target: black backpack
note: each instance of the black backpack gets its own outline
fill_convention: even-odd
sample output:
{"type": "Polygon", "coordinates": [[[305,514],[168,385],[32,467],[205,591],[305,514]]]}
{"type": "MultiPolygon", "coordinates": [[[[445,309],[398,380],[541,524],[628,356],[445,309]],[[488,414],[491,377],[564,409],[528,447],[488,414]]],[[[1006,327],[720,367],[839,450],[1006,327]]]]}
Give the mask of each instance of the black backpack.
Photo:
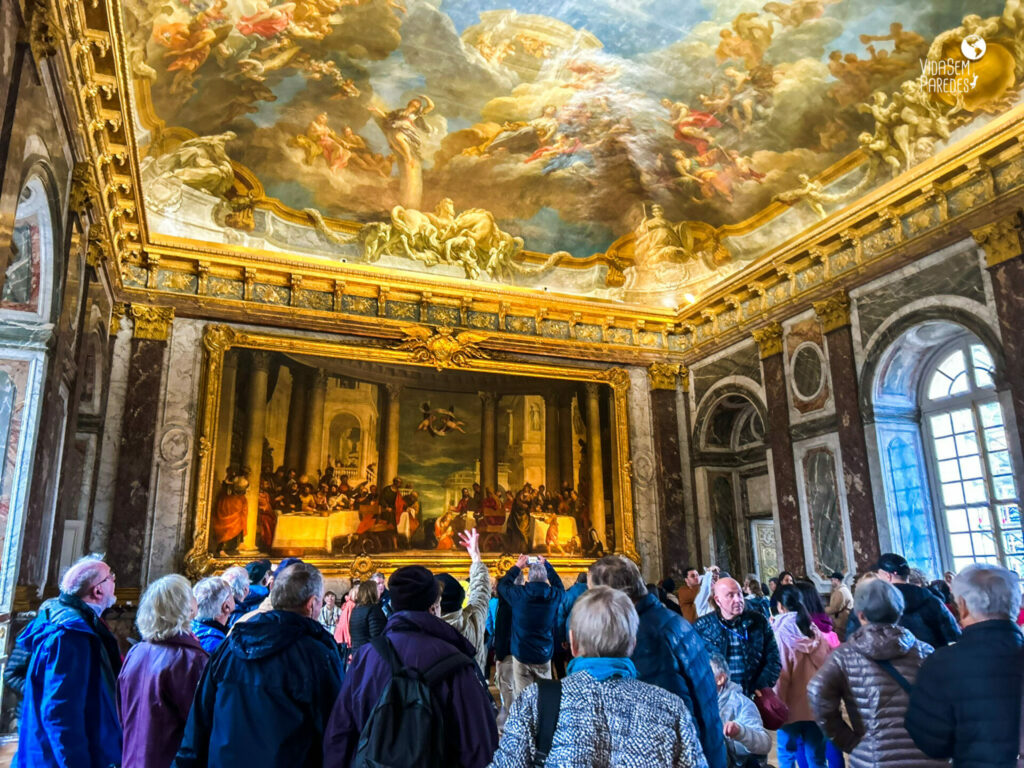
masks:
{"type": "Polygon", "coordinates": [[[383,636],[372,639],[371,646],[390,664],[392,676],[362,730],[351,768],[449,768],[455,763],[451,756],[455,739],[447,738],[442,707],[431,689],[460,669],[472,666],[475,662],[463,653],[455,652],[423,671],[403,666],[390,642],[383,636]]]}

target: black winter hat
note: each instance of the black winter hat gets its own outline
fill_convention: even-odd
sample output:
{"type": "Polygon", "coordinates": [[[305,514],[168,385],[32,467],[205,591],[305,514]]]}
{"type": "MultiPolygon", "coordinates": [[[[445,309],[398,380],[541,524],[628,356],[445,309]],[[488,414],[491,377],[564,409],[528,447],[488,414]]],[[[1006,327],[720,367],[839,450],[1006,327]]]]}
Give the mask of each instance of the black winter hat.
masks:
{"type": "Polygon", "coordinates": [[[266,559],[262,559],[248,563],[245,567],[249,577],[250,585],[259,584],[271,567],[271,562],[266,559]]]}
{"type": "Polygon", "coordinates": [[[461,584],[453,577],[445,572],[437,576],[437,580],[441,583],[442,587],[441,600],[441,608],[442,614],[452,613],[461,609],[465,598],[465,591],[461,584]]]}
{"type": "Polygon", "coordinates": [[[906,559],[900,555],[895,553],[885,553],[878,560],[875,570],[881,570],[905,579],[909,576],[910,568],[906,559]]]}
{"type": "Polygon", "coordinates": [[[396,612],[405,610],[420,611],[426,611],[436,602],[439,591],[437,581],[432,572],[423,566],[412,565],[402,567],[393,572],[388,581],[388,589],[390,593],[392,609],[396,612]]]}

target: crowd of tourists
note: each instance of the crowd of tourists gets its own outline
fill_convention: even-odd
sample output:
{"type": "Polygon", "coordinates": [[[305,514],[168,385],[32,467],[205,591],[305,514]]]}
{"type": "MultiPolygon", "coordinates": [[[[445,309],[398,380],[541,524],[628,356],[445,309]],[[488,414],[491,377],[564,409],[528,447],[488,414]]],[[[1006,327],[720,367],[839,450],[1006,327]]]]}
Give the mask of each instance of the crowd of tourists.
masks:
{"type": "Polygon", "coordinates": [[[7,688],[22,696],[16,766],[68,768],[259,768],[266,767],[557,768],[766,768],[770,759],[781,768],[923,768],[938,766],[1012,768],[1021,749],[1021,698],[1024,639],[1020,629],[1021,587],[1018,575],[996,565],[975,564],[930,585],[897,554],[886,554],[850,588],[843,573],[832,574],[832,591],[823,599],[815,583],[784,571],[765,586],[754,576],[740,582],[715,567],[683,570],[683,583],[646,584],[635,562],[620,556],[602,556],[567,589],[550,561],[525,555],[496,579],[480,556],[478,534],[470,529],[459,538],[470,559],[468,582],[412,564],[354,585],[339,600],[315,566],[297,559],[257,561],[190,584],[183,576],[167,575],[148,586],[136,611],[139,640],[123,655],[102,614],[115,603],[116,575],[100,557],[82,558],[63,575],[59,597],[47,601],[19,638],[3,673],[7,688]]]}

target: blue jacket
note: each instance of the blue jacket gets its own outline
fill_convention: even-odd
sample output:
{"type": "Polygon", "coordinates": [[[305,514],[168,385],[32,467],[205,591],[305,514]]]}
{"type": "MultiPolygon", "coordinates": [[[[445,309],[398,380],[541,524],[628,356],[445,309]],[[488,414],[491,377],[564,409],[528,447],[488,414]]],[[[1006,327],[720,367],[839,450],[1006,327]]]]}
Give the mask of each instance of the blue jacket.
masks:
{"type": "Polygon", "coordinates": [[[701,638],[687,621],[664,606],[655,594],[649,592],[635,604],[639,619],[636,645],[631,659],[637,669],[639,680],[662,688],[680,697],[686,704],[693,717],[704,751],[709,768],[727,768],[728,760],[722,724],[719,713],[717,688],[711,669],[709,656],[701,638]]]}
{"type": "Polygon", "coordinates": [[[559,606],[557,614],[556,641],[556,647],[560,647],[562,643],[567,642],[568,636],[568,624],[572,609],[577,599],[587,591],[587,583],[583,582],[575,584],[567,590],[559,606]]]}
{"type": "Polygon", "coordinates": [[[317,621],[286,611],[271,611],[237,624],[207,665],[186,724],[184,737],[174,763],[179,768],[298,768],[322,766],[322,745],[325,726],[342,683],[342,662],[333,638],[317,621]]]}
{"type": "Polygon", "coordinates": [[[38,615],[19,636],[16,644],[30,654],[21,713],[18,751],[12,764],[16,768],[107,768],[120,765],[122,736],[116,703],[116,676],[121,667],[114,639],[90,607],[76,597],[62,595],[43,604],[38,615]]]}
{"type": "Polygon", "coordinates": [[[554,648],[555,621],[559,605],[565,593],[561,580],[549,562],[545,561],[546,569],[549,583],[529,582],[523,585],[516,585],[515,581],[520,572],[520,568],[513,566],[498,583],[499,596],[508,602],[512,609],[511,654],[522,663],[541,664],[552,660],[554,648]]]}
{"type": "Polygon", "coordinates": [[[214,619],[206,620],[193,620],[191,626],[192,631],[202,647],[211,657],[226,638],[227,628],[214,619]]]}
{"type": "Polygon", "coordinates": [[[269,590],[265,587],[258,584],[250,585],[250,591],[246,598],[241,603],[237,603],[228,620],[228,628],[233,627],[236,622],[243,616],[257,609],[260,605],[269,595],[269,590]]]}

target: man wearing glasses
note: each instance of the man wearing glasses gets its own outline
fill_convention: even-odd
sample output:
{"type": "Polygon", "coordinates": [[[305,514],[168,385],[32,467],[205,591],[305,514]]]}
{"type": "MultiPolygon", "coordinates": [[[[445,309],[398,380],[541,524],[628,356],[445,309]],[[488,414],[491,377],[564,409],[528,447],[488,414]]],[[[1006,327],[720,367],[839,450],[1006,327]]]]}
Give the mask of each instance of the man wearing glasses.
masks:
{"type": "Polygon", "coordinates": [[[59,597],[46,601],[40,608],[39,614],[20,635],[4,673],[7,686],[23,693],[18,750],[12,765],[16,768],[117,766],[121,763],[121,732],[115,699],[116,679],[121,667],[121,659],[116,640],[100,617],[115,601],[115,575],[108,565],[95,555],[81,559],[70,567],[61,580],[59,597]]]}

